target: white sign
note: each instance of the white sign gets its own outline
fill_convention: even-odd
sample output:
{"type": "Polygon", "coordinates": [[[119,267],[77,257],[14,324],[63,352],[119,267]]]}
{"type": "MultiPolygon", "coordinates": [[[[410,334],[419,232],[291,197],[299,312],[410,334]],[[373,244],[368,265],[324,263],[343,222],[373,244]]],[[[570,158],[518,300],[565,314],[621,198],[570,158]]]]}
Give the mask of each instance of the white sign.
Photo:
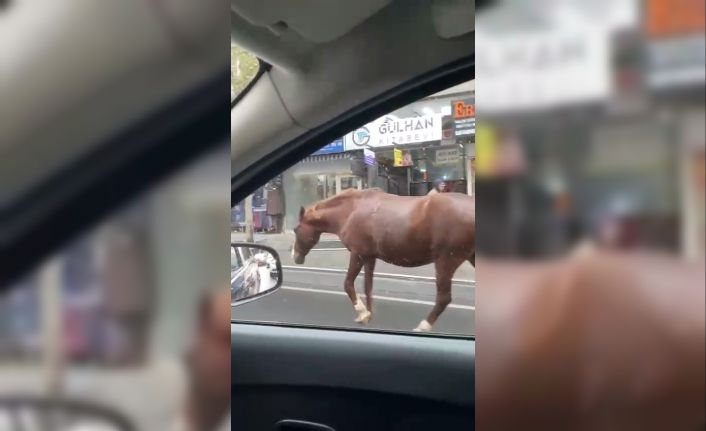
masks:
{"type": "Polygon", "coordinates": [[[453,164],[457,163],[461,157],[461,153],[459,149],[443,149],[436,151],[436,157],[435,161],[436,165],[453,164]]]}
{"type": "Polygon", "coordinates": [[[356,130],[347,135],[345,144],[347,151],[365,148],[391,147],[433,141],[440,141],[442,136],[441,114],[405,118],[383,117],[356,130]]]}
{"type": "Polygon", "coordinates": [[[670,86],[697,84],[703,84],[706,80],[706,37],[703,33],[691,36],[667,38],[650,42],[647,52],[648,56],[648,82],[652,88],[662,88],[670,86]]]}
{"type": "Polygon", "coordinates": [[[483,107],[483,114],[546,108],[564,104],[597,101],[607,98],[610,94],[611,84],[609,45],[609,31],[580,26],[575,29],[554,29],[533,33],[497,34],[476,34],[476,77],[479,83],[476,89],[476,101],[483,107]]]}

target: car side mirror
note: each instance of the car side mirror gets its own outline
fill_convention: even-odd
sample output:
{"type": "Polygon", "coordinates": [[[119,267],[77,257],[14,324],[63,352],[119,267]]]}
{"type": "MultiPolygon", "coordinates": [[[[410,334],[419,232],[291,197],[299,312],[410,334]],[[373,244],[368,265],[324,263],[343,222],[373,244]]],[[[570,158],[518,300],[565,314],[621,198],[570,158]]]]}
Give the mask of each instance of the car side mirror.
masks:
{"type": "Polygon", "coordinates": [[[240,242],[231,244],[231,269],[230,273],[231,295],[231,305],[237,305],[248,302],[268,294],[272,293],[281,287],[283,280],[283,275],[281,261],[277,252],[269,247],[257,244],[240,242]]]}

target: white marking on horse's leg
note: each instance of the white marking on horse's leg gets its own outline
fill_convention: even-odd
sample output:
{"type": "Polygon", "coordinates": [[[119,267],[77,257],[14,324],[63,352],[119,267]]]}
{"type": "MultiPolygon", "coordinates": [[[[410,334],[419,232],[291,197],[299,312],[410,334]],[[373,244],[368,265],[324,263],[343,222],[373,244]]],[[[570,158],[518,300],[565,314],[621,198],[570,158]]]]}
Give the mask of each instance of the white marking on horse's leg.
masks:
{"type": "Polygon", "coordinates": [[[360,298],[361,297],[357,297],[356,303],[354,304],[354,308],[358,315],[355,320],[355,322],[364,324],[368,324],[372,315],[372,314],[367,308],[360,298]]]}
{"type": "Polygon", "coordinates": [[[356,301],[353,306],[357,313],[358,312],[359,313],[365,310],[366,310],[366,308],[360,297],[356,295],[356,301]]]}
{"type": "Polygon", "coordinates": [[[366,309],[366,310],[359,314],[357,318],[354,320],[358,323],[362,323],[363,325],[367,325],[371,319],[372,315],[372,313],[366,309]]]}
{"type": "Polygon", "coordinates": [[[432,325],[425,319],[420,322],[420,323],[414,330],[414,332],[430,332],[432,329],[432,325]]]}

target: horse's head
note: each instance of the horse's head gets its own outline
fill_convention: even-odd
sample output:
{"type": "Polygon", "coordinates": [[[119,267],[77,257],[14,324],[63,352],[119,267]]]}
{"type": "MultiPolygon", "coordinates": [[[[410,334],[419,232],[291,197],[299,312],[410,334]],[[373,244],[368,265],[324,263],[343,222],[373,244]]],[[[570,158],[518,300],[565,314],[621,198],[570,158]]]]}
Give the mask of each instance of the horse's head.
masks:
{"type": "Polygon", "coordinates": [[[299,217],[299,223],[294,230],[295,234],[295,242],[292,251],[292,256],[296,264],[303,264],[306,256],[310,251],[318,242],[322,232],[317,226],[316,211],[315,209],[306,210],[301,206],[299,217]]]}

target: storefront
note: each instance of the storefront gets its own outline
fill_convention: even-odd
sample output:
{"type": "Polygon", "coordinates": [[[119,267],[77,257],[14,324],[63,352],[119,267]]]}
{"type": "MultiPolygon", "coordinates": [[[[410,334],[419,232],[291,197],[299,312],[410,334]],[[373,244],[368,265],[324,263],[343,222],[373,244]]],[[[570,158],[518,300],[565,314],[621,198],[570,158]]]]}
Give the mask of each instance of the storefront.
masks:
{"type": "Polygon", "coordinates": [[[476,96],[481,99],[484,123],[480,125],[474,153],[477,157],[478,184],[476,190],[484,205],[477,207],[478,217],[488,221],[478,239],[484,254],[503,256],[544,257],[562,253],[577,236],[576,231],[588,229],[594,199],[621,180],[617,175],[607,181],[597,169],[589,173],[582,166],[591,152],[610,149],[610,142],[592,138],[594,128],[610,121],[601,112],[601,107],[611,94],[610,43],[611,26],[593,23],[588,16],[584,24],[579,18],[573,26],[554,25],[531,33],[510,31],[500,35],[477,32],[477,40],[482,40],[476,53],[477,75],[483,78],[476,96]]]}
{"type": "Polygon", "coordinates": [[[464,147],[458,145],[442,146],[437,142],[430,142],[402,149],[394,148],[376,150],[376,158],[378,162],[378,186],[391,193],[402,195],[420,196],[427,194],[432,188],[435,182],[443,181],[451,191],[463,193],[467,192],[466,180],[467,176],[467,170],[464,162],[465,158],[464,147]]]}
{"type": "Polygon", "coordinates": [[[444,137],[453,136],[453,143],[463,146],[465,156],[464,163],[466,170],[466,193],[470,195],[474,195],[474,181],[475,143],[476,129],[475,106],[475,97],[468,97],[451,101],[452,111],[451,115],[446,118],[446,122],[450,127],[444,129],[444,137]]]}
{"type": "Polygon", "coordinates": [[[285,206],[285,230],[290,229],[297,224],[298,210],[300,206],[306,206],[323,199],[331,197],[349,188],[362,189],[367,186],[367,170],[363,168],[363,150],[357,148],[352,151],[347,151],[342,137],[301,161],[284,173],[282,178],[285,206]]]}
{"type": "Polygon", "coordinates": [[[450,190],[462,193],[471,193],[472,161],[474,156],[475,118],[474,100],[470,84],[453,89],[447,94],[439,94],[412,104],[389,115],[380,118],[348,134],[345,140],[346,150],[353,151],[365,148],[371,153],[375,163],[370,164],[368,186],[380,188],[391,194],[419,196],[427,194],[437,183],[443,181],[450,190]]]}
{"type": "Polygon", "coordinates": [[[644,3],[645,24],[642,31],[648,37],[645,49],[647,86],[654,100],[659,100],[660,119],[669,132],[677,161],[676,177],[678,182],[680,238],[680,250],[686,258],[699,259],[705,255],[704,238],[706,234],[704,223],[706,217],[704,209],[704,167],[706,163],[706,143],[704,138],[706,131],[704,124],[706,88],[706,22],[704,18],[704,3],[697,1],[680,2],[676,7],[665,7],[665,0],[649,0],[644,3]]]}
{"type": "MultiPolygon", "coordinates": [[[[267,190],[266,186],[257,189],[252,195],[253,229],[256,232],[264,232],[268,231],[273,227],[270,219],[267,215],[267,190]]],[[[231,230],[238,231],[244,232],[246,223],[245,206],[245,202],[243,201],[236,204],[231,210],[231,230]]]]}
{"type": "MultiPolygon", "coordinates": [[[[376,187],[397,195],[426,195],[431,189],[435,181],[444,181],[451,190],[463,193],[472,193],[473,189],[470,179],[473,174],[475,123],[475,114],[472,83],[466,83],[409,105],[357,129],[322,148],[283,173],[279,180],[284,210],[284,230],[290,230],[297,225],[299,208],[333,196],[348,189],[366,189],[376,187]],[[442,123],[446,120],[451,120],[447,127],[442,123]]],[[[268,184],[253,194],[253,226],[255,231],[270,231],[272,222],[268,209],[268,197],[272,184],[268,184]]],[[[241,203],[232,209],[231,224],[233,229],[245,229],[245,205],[241,203]]]]}

